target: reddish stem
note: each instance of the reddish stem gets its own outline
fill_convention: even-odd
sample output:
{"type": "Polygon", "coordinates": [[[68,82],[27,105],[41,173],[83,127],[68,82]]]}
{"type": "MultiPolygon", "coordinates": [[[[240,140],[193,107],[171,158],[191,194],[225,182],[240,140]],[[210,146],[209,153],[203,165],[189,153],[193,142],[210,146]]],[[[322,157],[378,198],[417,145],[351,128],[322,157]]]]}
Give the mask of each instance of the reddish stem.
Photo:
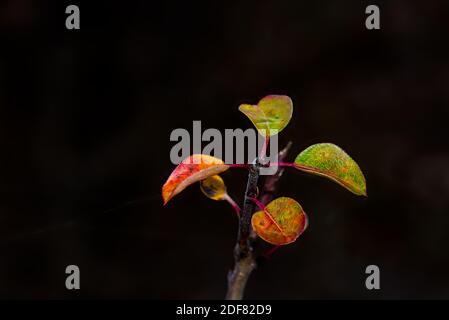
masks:
{"type": "Polygon", "coordinates": [[[229,167],[234,168],[249,168],[249,165],[247,164],[227,164],[229,167]]]}
{"type": "Polygon", "coordinates": [[[265,211],[266,207],[265,205],[256,198],[252,197],[248,198],[255,203],[259,208],[260,210],[265,211]]]}
{"type": "Polygon", "coordinates": [[[265,140],[260,153],[259,156],[259,158],[263,161],[265,159],[266,155],[266,151],[267,151],[270,140],[270,136],[268,135],[266,135],[265,140]]]}
{"type": "Polygon", "coordinates": [[[276,162],[278,163],[270,163],[270,166],[288,167],[293,167],[298,166],[294,163],[280,162],[276,162]]]}
{"type": "Polygon", "coordinates": [[[265,258],[270,258],[272,254],[278,250],[281,246],[280,245],[276,245],[271,248],[264,254],[265,258]]]}
{"type": "Polygon", "coordinates": [[[233,208],[238,218],[239,217],[240,217],[241,208],[238,205],[228,194],[226,194],[223,199],[227,201],[233,208]]]}

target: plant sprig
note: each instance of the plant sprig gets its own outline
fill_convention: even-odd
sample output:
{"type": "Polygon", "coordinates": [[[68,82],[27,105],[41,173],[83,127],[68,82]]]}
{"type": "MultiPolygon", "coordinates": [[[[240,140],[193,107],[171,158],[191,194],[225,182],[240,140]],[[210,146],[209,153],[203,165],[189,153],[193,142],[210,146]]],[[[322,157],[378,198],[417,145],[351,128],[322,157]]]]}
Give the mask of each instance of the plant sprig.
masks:
{"type": "MultiPolygon", "coordinates": [[[[191,155],[182,161],[175,169],[162,187],[162,193],[164,205],[187,187],[200,181],[201,189],[206,196],[214,200],[227,200],[234,209],[239,220],[238,239],[234,250],[235,266],[228,276],[228,299],[241,299],[249,275],[255,267],[255,260],[253,250],[254,238],[250,236],[252,232],[265,241],[276,246],[286,245],[295,242],[300,235],[304,232],[308,224],[308,218],[300,204],[294,199],[286,197],[280,197],[273,200],[266,205],[262,204],[258,198],[258,191],[259,170],[263,166],[265,154],[271,136],[280,132],[287,126],[291,119],[293,112],[293,104],[289,96],[279,95],[269,95],[260,100],[257,105],[243,104],[238,109],[247,116],[256,128],[265,138],[264,147],[261,154],[251,165],[232,165],[226,164],[220,159],[208,155],[198,154],[191,155]],[[249,173],[243,206],[242,210],[227,193],[224,181],[218,174],[235,167],[247,169],[249,173]],[[255,207],[259,207],[259,211],[255,212],[255,207]]],[[[270,166],[289,167],[308,173],[324,177],[337,183],[356,195],[367,196],[365,178],[359,166],[343,149],[332,143],[319,143],[310,146],[298,154],[292,163],[287,162],[271,163],[270,166]]]]}

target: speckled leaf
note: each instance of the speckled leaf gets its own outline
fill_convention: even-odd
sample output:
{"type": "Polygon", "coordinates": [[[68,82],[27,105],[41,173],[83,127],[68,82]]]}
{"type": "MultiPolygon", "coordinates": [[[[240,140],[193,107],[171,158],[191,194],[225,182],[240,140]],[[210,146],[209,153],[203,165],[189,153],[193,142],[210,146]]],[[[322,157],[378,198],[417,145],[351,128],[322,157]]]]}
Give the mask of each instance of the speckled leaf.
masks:
{"type": "Polygon", "coordinates": [[[226,186],[222,178],[218,175],[214,175],[207,178],[201,181],[200,184],[201,191],[210,199],[219,201],[224,200],[227,194],[226,186]]]}
{"type": "Polygon", "coordinates": [[[307,228],[307,216],[298,202],[291,198],[285,197],[281,197],[274,200],[267,205],[264,210],[254,213],[251,220],[253,229],[259,237],[268,242],[275,245],[284,245],[294,242],[298,237],[307,228]]]}
{"type": "Polygon", "coordinates": [[[356,162],[344,151],[339,147],[330,143],[321,143],[310,146],[299,154],[295,160],[294,165],[297,169],[314,174],[326,177],[338,183],[350,191],[357,195],[362,195],[366,196],[366,182],[363,174],[356,162]]]}
{"type": "Polygon", "coordinates": [[[239,106],[239,110],[247,116],[258,130],[261,135],[265,136],[266,134],[273,135],[278,133],[286,127],[292,117],[293,107],[292,101],[288,96],[282,95],[270,95],[265,97],[256,105],[243,104],[239,106]]]}
{"type": "Polygon", "coordinates": [[[198,181],[205,179],[210,176],[226,171],[229,167],[221,159],[206,155],[196,154],[188,157],[179,164],[171,174],[162,188],[162,195],[165,205],[169,200],[182,191],[188,186],[198,181]]]}

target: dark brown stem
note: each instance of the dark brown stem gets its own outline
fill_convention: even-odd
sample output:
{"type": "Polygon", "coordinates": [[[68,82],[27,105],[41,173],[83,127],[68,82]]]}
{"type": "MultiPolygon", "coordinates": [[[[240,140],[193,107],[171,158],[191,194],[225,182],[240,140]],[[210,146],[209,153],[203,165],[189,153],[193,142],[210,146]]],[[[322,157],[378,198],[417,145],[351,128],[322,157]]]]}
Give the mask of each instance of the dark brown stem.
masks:
{"type": "Polygon", "coordinates": [[[256,267],[255,259],[252,252],[248,256],[237,258],[237,253],[235,253],[236,259],[235,265],[233,270],[229,272],[228,277],[228,289],[226,297],[226,300],[242,300],[248,278],[252,272],[256,267]]]}
{"type": "MultiPolygon", "coordinates": [[[[285,169],[284,167],[279,167],[277,172],[273,175],[267,177],[264,184],[260,197],[260,202],[265,205],[269,203],[273,198],[278,186],[279,181],[285,169]]],[[[278,154],[278,162],[283,162],[286,158],[292,145],[290,140],[285,147],[278,154]]],[[[250,238],[254,240],[258,237],[252,230],[250,238]]]]}
{"type": "Polygon", "coordinates": [[[255,204],[250,199],[257,196],[259,173],[259,163],[257,158],[256,162],[249,167],[249,172],[244,202],[243,210],[240,216],[237,243],[234,250],[235,267],[228,275],[228,291],[226,297],[227,300],[240,300],[242,299],[247,280],[249,276],[256,266],[253,250],[250,237],[251,231],[251,219],[255,204]]]}
{"type": "MultiPolygon", "coordinates": [[[[237,243],[234,250],[235,265],[233,270],[228,273],[228,290],[226,296],[226,300],[242,300],[247,281],[251,273],[256,267],[256,262],[253,249],[253,245],[257,238],[251,227],[251,218],[255,208],[255,203],[251,200],[257,197],[258,190],[259,170],[261,165],[258,158],[255,163],[249,166],[249,173],[245,195],[243,211],[240,216],[237,243]]],[[[279,168],[276,174],[268,177],[265,182],[261,199],[261,202],[265,204],[271,200],[276,189],[279,180],[283,172],[283,168],[279,168]]],[[[284,160],[291,146],[290,141],[285,148],[279,152],[278,156],[279,162],[284,160]]]]}

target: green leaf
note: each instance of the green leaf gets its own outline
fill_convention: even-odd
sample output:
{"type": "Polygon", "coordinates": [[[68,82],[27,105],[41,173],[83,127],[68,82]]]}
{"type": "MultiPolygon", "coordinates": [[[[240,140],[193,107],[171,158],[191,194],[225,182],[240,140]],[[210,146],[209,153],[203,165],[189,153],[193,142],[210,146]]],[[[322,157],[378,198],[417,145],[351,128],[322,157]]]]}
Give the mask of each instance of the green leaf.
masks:
{"type": "Polygon", "coordinates": [[[293,107],[292,101],[288,96],[282,95],[270,95],[265,97],[256,105],[243,104],[239,106],[239,110],[247,116],[258,130],[262,136],[272,136],[282,131],[287,125],[292,117],[293,107]]]}
{"type": "Polygon", "coordinates": [[[294,167],[300,170],[328,178],[336,182],[355,194],[367,196],[365,178],[357,163],[344,151],[339,147],[330,143],[319,143],[309,147],[300,153],[296,158],[294,163],[294,167]]]}
{"type": "Polygon", "coordinates": [[[268,242],[275,245],[284,245],[294,242],[307,227],[307,216],[298,202],[291,198],[285,197],[280,197],[270,202],[264,209],[253,214],[251,222],[253,229],[259,237],[268,242]]]}

